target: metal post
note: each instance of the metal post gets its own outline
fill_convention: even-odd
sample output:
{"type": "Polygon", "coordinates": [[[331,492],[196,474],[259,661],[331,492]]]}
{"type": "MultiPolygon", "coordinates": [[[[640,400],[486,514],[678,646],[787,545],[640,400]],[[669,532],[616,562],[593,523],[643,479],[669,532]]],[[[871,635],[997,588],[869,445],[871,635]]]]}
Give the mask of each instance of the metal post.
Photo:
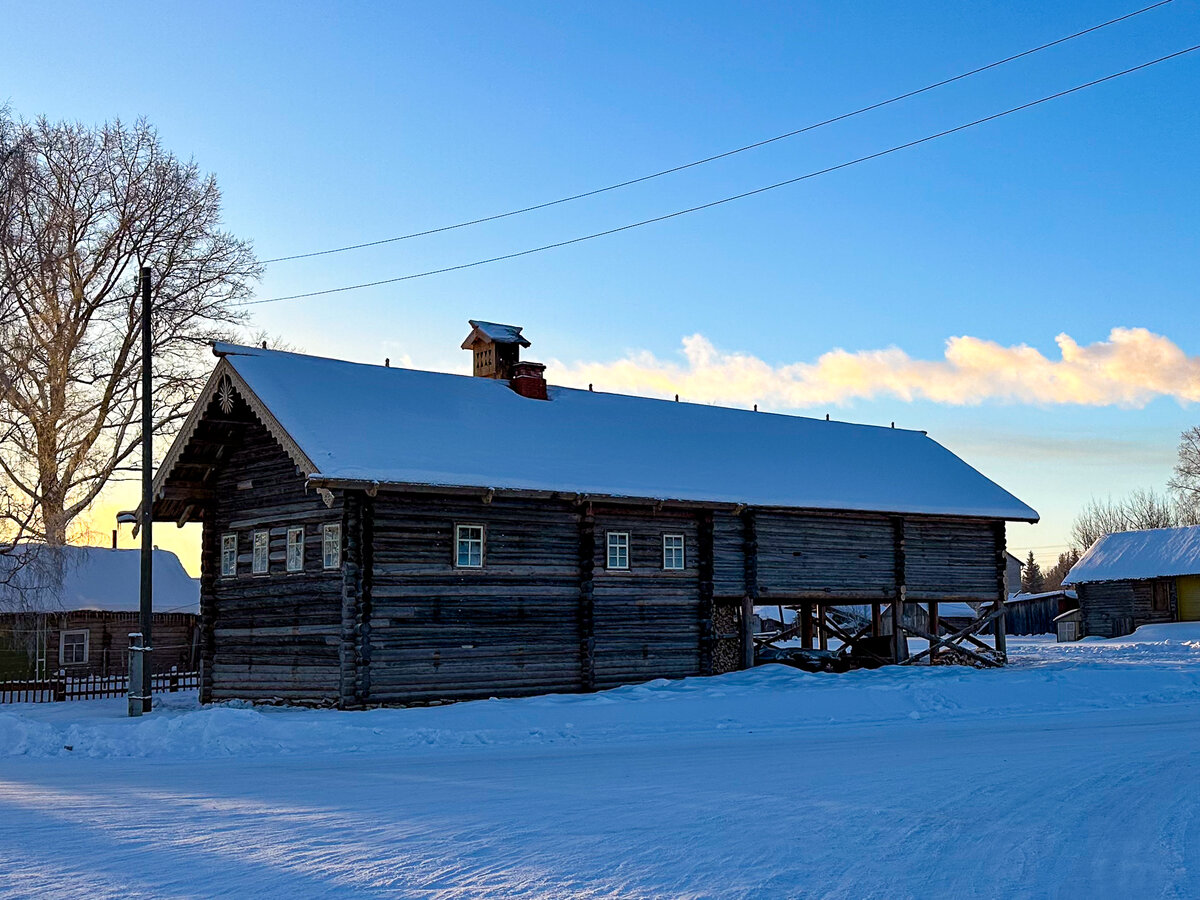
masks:
{"type": "MultiPolygon", "coordinates": [[[[144,686],[149,686],[151,677],[152,626],[153,510],[153,433],[152,366],[151,289],[151,268],[142,265],[140,273],[141,312],[142,324],[142,472],[140,613],[139,622],[142,638],[142,651],[137,655],[141,665],[141,679],[144,686]]],[[[143,693],[143,710],[148,713],[151,708],[150,691],[146,689],[143,693]]]]}
{"type": "Polygon", "coordinates": [[[144,705],[149,701],[149,692],[144,690],[143,671],[143,659],[146,655],[142,635],[138,633],[130,633],[129,638],[129,680],[128,715],[132,717],[140,717],[144,711],[144,705]]]}

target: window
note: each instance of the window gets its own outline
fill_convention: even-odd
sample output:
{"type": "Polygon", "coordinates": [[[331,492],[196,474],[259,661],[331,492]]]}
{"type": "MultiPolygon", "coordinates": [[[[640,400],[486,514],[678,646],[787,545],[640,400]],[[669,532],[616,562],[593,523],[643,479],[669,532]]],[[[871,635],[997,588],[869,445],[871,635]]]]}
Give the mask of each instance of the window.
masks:
{"type": "Polygon", "coordinates": [[[252,574],[267,574],[269,569],[269,533],[263,530],[253,532],[252,574]]]}
{"type": "Polygon", "coordinates": [[[287,537],[286,572],[302,572],[304,567],[304,542],[305,532],[303,527],[288,528],[287,537]]]}
{"type": "Polygon", "coordinates": [[[60,634],[60,664],[81,664],[88,662],[88,643],[89,633],[85,630],[78,631],[65,631],[60,634]]]}
{"type": "Polygon", "coordinates": [[[455,566],[462,568],[481,568],[483,564],[484,538],[484,529],[482,525],[456,525],[456,545],[455,566]]]}
{"type": "Polygon", "coordinates": [[[221,575],[228,577],[235,576],[237,571],[237,536],[235,532],[222,535],[221,543],[221,575]]]}
{"type": "Polygon", "coordinates": [[[625,532],[607,532],[607,569],[624,570],[629,569],[629,534],[625,532]]]}
{"type": "Polygon", "coordinates": [[[663,570],[683,570],[685,566],[684,534],[664,534],[663,539],[663,570]]]}
{"type": "Polygon", "coordinates": [[[338,569],[341,565],[341,524],[326,524],[323,528],[323,565],[325,569],[338,569]]]}

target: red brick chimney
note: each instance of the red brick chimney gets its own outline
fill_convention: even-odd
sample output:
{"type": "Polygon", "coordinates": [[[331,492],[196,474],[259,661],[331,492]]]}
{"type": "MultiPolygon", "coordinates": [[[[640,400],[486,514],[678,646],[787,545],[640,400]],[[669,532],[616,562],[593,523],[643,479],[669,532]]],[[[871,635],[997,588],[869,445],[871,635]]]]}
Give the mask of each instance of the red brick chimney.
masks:
{"type": "Polygon", "coordinates": [[[537,362],[527,361],[518,361],[512,365],[510,384],[511,388],[520,395],[531,399],[548,400],[547,383],[544,377],[545,365],[537,362]]]}

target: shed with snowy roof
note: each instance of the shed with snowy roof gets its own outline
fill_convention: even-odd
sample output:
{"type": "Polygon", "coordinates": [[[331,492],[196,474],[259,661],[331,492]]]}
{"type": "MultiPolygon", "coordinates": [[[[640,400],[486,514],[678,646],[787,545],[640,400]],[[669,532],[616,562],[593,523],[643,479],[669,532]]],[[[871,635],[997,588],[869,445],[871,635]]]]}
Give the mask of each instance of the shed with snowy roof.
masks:
{"type": "Polygon", "coordinates": [[[753,662],[753,605],[985,601],[1004,596],[1006,520],[1037,521],[1036,512],[921,432],[547,386],[541,365],[519,359],[528,342],[517,327],[473,320],[464,348],[473,351],[474,377],[409,370],[224,344],[214,347],[219,362],[154,479],[156,520],[202,521],[202,697],[323,701],[352,706],[595,689],[650,679],[722,672],[753,662]]]}
{"type": "Polygon", "coordinates": [[[1160,622],[1200,620],[1200,525],[1114,533],[1102,536],[1086,551],[1064,579],[1063,584],[1074,586],[1080,603],[1082,635],[1113,637],[1129,634],[1141,625],[1160,622]]]}

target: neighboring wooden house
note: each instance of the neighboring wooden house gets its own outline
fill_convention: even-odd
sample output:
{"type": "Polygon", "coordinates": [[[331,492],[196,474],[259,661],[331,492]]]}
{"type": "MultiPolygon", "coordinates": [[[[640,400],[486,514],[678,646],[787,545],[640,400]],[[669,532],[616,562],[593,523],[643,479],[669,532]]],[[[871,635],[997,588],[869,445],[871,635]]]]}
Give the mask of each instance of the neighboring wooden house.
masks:
{"type": "Polygon", "coordinates": [[[1052,591],[1030,594],[1021,593],[1010,595],[1005,602],[1005,624],[1007,633],[1017,635],[1035,635],[1055,633],[1056,629],[1055,622],[1059,615],[1079,606],[1076,592],[1065,589],[1052,591]]]}
{"type": "MultiPolygon", "coordinates": [[[[0,556],[0,570],[12,565],[13,577],[0,580],[0,670],[0,678],[44,677],[60,672],[69,676],[125,674],[128,664],[129,633],[139,631],[140,551],[69,546],[61,548],[38,548],[28,565],[16,568],[13,557],[0,556]]],[[[155,550],[154,563],[153,671],[194,671],[198,661],[199,581],[187,575],[178,558],[171,551],[155,550]]]]}
{"type": "Polygon", "coordinates": [[[1109,534],[1096,541],[1072,568],[1062,583],[1074,587],[1081,612],[1080,621],[1082,636],[1118,637],[1128,634],[1142,625],[1151,623],[1200,620],[1200,525],[1109,534]]]}
{"type": "Polygon", "coordinates": [[[202,697],[335,703],[344,707],[598,689],[638,681],[727,671],[753,663],[753,605],[987,600],[1004,596],[1006,520],[1037,521],[1037,513],[919,431],[874,427],[547,386],[540,365],[519,360],[527,341],[512,327],[472,321],[473,377],[397,369],[224,344],[213,348],[220,360],[154,480],[156,520],[202,523],[202,697]]]}

